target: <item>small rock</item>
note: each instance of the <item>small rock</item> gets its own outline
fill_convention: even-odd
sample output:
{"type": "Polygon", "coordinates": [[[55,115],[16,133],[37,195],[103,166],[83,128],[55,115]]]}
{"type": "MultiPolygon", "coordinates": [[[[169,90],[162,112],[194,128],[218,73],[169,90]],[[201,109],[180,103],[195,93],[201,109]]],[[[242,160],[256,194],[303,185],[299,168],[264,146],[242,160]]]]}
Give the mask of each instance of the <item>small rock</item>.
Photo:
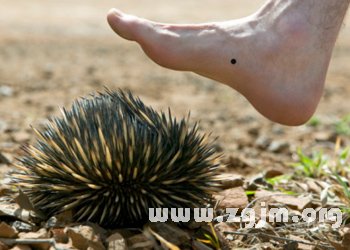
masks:
{"type": "Polygon", "coordinates": [[[13,238],[17,235],[17,231],[15,229],[4,222],[1,222],[0,225],[0,239],[1,237],[4,238],[13,238]]]}
{"type": "Polygon", "coordinates": [[[18,131],[20,132],[15,132],[12,136],[14,141],[20,143],[28,142],[30,140],[31,136],[29,133],[22,131],[18,131]]]}
{"type": "Polygon", "coordinates": [[[118,233],[115,233],[113,234],[107,238],[108,245],[108,249],[111,250],[126,250],[127,248],[126,241],[122,235],[118,233]]]}
{"type": "Polygon", "coordinates": [[[322,131],[314,133],[314,137],[317,142],[323,142],[332,141],[333,136],[333,132],[322,131]]]}
{"type": "Polygon", "coordinates": [[[19,206],[16,204],[8,204],[0,202],[0,216],[13,217],[17,217],[19,206]]]}
{"type": "Polygon", "coordinates": [[[68,244],[60,243],[56,243],[54,248],[54,246],[51,246],[49,250],[59,250],[57,249],[66,250],[78,250],[73,246],[72,246],[71,242],[66,243],[68,244]]]}
{"type": "Polygon", "coordinates": [[[5,132],[8,127],[8,125],[5,121],[1,120],[0,121],[0,133],[1,133],[5,132]]]}
{"type": "MultiPolygon", "coordinates": [[[[14,222],[10,225],[18,230],[16,231],[25,232],[33,231],[33,227],[34,227],[33,225],[25,222],[20,221],[16,221],[14,222]]],[[[20,217],[22,216],[17,216],[20,217]]]]}
{"type": "Polygon", "coordinates": [[[266,221],[264,220],[260,220],[256,223],[255,228],[257,229],[273,230],[272,231],[274,230],[273,226],[266,221]]]}
{"type": "Polygon", "coordinates": [[[73,246],[77,248],[78,249],[86,249],[88,248],[90,239],[85,238],[76,228],[65,228],[64,230],[67,235],[71,241],[73,246]]]}
{"type": "Polygon", "coordinates": [[[54,105],[48,104],[45,106],[45,111],[49,113],[51,113],[55,111],[56,109],[56,107],[54,105]]]}
{"type": "Polygon", "coordinates": [[[86,68],[86,73],[89,75],[91,75],[95,73],[97,69],[95,66],[91,65],[87,67],[86,68]]]}
{"type": "Polygon", "coordinates": [[[255,142],[256,146],[262,149],[266,149],[270,144],[271,143],[271,139],[263,135],[261,136],[259,136],[255,142]]]}
{"type": "MultiPolygon", "coordinates": [[[[24,239],[45,239],[49,238],[49,235],[46,229],[44,228],[42,228],[36,232],[20,233],[18,234],[19,238],[24,239]]],[[[35,243],[31,244],[27,244],[31,246],[32,246],[36,249],[42,250],[46,250],[50,248],[50,244],[48,243],[35,243]]]]}
{"type": "Polygon", "coordinates": [[[273,141],[269,146],[267,150],[274,153],[279,153],[289,150],[290,144],[288,142],[278,141],[273,141]]]}
{"type": "Polygon", "coordinates": [[[275,124],[272,128],[272,132],[277,135],[280,135],[284,134],[284,128],[280,125],[275,124]]]}
{"type": "Polygon", "coordinates": [[[44,228],[42,228],[36,232],[32,232],[24,233],[23,232],[19,233],[19,238],[24,239],[39,239],[48,238],[49,236],[49,235],[46,229],[44,228]]]}
{"type": "Polygon", "coordinates": [[[222,188],[227,189],[236,187],[243,186],[244,182],[244,178],[240,175],[228,173],[223,173],[225,174],[221,174],[219,178],[220,178],[220,181],[219,181],[222,186],[222,188]]]}
{"type": "Polygon", "coordinates": [[[82,249],[82,250],[91,248],[90,249],[101,250],[105,249],[98,236],[96,236],[94,231],[91,227],[87,226],[81,226],[77,227],[71,228],[68,227],[64,229],[64,230],[71,241],[73,246],[77,248],[78,249],[82,249]]]}
{"type": "Polygon", "coordinates": [[[94,233],[95,235],[93,228],[92,228],[88,226],[82,226],[78,227],[78,230],[81,235],[86,239],[90,240],[94,240],[94,233]]]}
{"type": "Polygon", "coordinates": [[[249,128],[247,132],[248,132],[248,134],[254,137],[257,137],[259,134],[261,127],[259,126],[251,126],[253,127],[249,128]]]}
{"type": "Polygon", "coordinates": [[[248,198],[243,188],[241,187],[238,187],[234,188],[228,189],[218,193],[217,195],[214,195],[215,199],[219,201],[217,208],[221,209],[232,208],[238,208],[239,210],[243,210],[248,204],[248,198]]]}
{"type": "Polygon", "coordinates": [[[0,86],[0,96],[9,97],[11,97],[12,96],[14,92],[12,88],[8,86],[0,86]]]}
{"type": "Polygon", "coordinates": [[[69,239],[67,235],[65,234],[64,229],[60,228],[52,228],[50,231],[52,235],[55,240],[55,242],[59,243],[63,243],[64,244],[68,243],[69,239]]]}
{"type": "Polygon", "coordinates": [[[30,246],[26,245],[16,245],[9,250],[31,250],[32,248],[30,246]]]}

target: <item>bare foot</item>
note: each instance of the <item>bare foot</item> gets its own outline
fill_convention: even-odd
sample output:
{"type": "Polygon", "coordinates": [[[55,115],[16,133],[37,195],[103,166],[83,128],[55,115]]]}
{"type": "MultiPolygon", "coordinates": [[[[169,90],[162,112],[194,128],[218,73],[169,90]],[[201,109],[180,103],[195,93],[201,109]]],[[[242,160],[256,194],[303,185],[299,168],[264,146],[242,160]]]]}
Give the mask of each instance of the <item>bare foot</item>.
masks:
{"type": "Polygon", "coordinates": [[[155,62],[164,67],[176,70],[191,71],[220,82],[232,87],[245,96],[252,105],[262,114],[273,121],[288,125],[297,125],[305,123],[313,114],[322,94],[325,78],[335,41],[350,0],[318,0],[316,5],[314,1],[296,0],[269,0],[262,8],[252,15],[242,19],[193,25],[178,25],[157,23],[130,15],[125,14],[113,8],[108,15],[108,21],[113,30],[123,38],[138,42],[146,54],[155,62]]]}

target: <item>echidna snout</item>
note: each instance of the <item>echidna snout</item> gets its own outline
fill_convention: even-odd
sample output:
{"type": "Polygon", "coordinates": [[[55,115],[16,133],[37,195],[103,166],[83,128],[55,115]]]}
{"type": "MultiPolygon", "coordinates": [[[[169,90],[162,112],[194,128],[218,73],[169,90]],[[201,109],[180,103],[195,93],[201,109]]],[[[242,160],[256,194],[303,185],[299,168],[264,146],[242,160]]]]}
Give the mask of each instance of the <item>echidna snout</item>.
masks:
{"type": "Polygon", "coordinates": [[[188,121],[184,119],[177,121],[168,114],[155,112],[152,108],[146,106],[129,92],[107,90],[106,92],[97,94],[89,98],[84,98],[74,102],[70,111],[62,109],[63,117],[51,119],[46,128],[40,131],[35,130],[38,137],[37,144],[25,147],[25,155],[18,164],[19,170],[12,174],[13,183],[25,192],[35,207],[48,216],[71,210],[76,221],[92,221],[104,226],[123,226],[143,223],[148,220],[148,208],[158,208],[201,207],[210,197],[216,186],[215,178],[217,174],[217,155],[212,145],[206,142],[207,135],[199,135],[197,125],[189,128],[188,121]]]}

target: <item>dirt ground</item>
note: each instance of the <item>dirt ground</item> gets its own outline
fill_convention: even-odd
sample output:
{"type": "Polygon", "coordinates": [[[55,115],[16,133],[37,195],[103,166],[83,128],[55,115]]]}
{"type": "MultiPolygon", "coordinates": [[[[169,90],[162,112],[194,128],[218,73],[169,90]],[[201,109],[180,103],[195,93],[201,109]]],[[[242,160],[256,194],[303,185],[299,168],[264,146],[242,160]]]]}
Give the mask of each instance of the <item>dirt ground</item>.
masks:
{"type": "MultiPolygon", "coordinates": [[[[324,94],[315,116],[316,126],[308,124],[297,127],[287,127],[272,123],[257,113],[244,98],[230,88],[190,73],[173,71],[159,67],[145,56],[137,44],[122,40],[111,31],[106,21],[106,13],[110,7],[117,7],[125,11],[157,21],[182,23],[191,22],[201,22],[242,17],[253,12],[265,1],[261,0],[234,0],[228,1],[206,0],[180,0],[176,1],[164,0],[130,0],[126,1],[92,0],[55,0],[51,1],[39,0],[0,0],[0,150],[11,162],[21,154],[20,147],[23,143],[34,142],[34,134],[29,126],[40,127],[50,116],[59,115],[59,106],[69,107],[74,99],[107,88],[114,89],[120,88],[129,89],[146,103],[158,110],[166,110],[169,106],[176,116],[181,117],[191,111],[191,122],[200,121],[201,130],[219,137],[216,148],[224,153],[223,162],[228,163],[232,171],[249,176],[256,175],[269,168],[286,170],[288,162],[294,161],[297,148],[301,148],[308,152],[318,149],[333,150],[336,136],[335,124],[342,118],[350,113],[350,17],[345,21],[332,58],[324,94]]],[[[9,167],[5,164],[0,164],[0,173],[5,173],[9,167]]],[[[342,135],[344,146],[349,144],[349,136],[342,135]]]]}
{"type": "Polygon", "coordinates": [[[310,150],[316,147],[333,147],[325,137],[333,133],[333,124],[350,112],[350,65],[350,18],[344,24],[334,52],[327,80],[326,90],[316,114],[319,124],[316,128],[306,125],[298,127],[288,127],[275,124],[267,120],[257,113],[244,98],[231,89],[227,87],[193,74],[168,70],[160,67],[148,59],[137,45],[120,39],[110,29],[105,19],[106,11],[111,7],[117,7],[128,12],[158,21],[184,23],[237,18],[251,13],[262,4],[263,0],[239,1],[223,1],[205,0],[200,2],[192,0],[172,1],[168,0],[156,1],[98,1],[90,0],[84,1],[0,0],[1,7],[0,24],[0,87],[10,87],[10,93],[5,89],[0,97],[0,152],[9,153],[11,159],[19,154],[18,148],[23,143],[34,140],[30,125],[37,127],[51,116],[60,114],[58,107],[63,106],[69,107],[74,99],[107,87],[112,89],[121,88],[129,89],[147,103],[160,110],[170,107],[177,116],[182,116],[191,111],[192,121],[201,121],[201,128],[218,136],[218,149],[224,151],[226,158],[242,156],[251,168],[248,173],[258,173],[260,169],[279,166],[294,153],[296,148],[301,147],[310,150]],[[275,144],[269,148],[267,142],[275,144]],[[152,5],[158,8],[148,8],[152,5]]]}

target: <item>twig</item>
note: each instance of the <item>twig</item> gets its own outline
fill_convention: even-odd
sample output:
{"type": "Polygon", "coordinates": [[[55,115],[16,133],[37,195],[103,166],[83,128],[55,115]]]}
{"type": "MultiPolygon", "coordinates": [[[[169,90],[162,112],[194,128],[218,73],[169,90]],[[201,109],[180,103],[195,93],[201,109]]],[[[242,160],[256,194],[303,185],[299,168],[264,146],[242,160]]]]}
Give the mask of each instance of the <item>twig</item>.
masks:
{"type": "Polygon", "coordinates": [[[2,242],[6,245],[24,244],[34,244],[47,243],[51,245],[55,250],[63,250],[56,247],[56,241],[53,239],[14,239],[4,238],[0,238],[0,242],[2,242]]]}
{"type": "Polygon", "coordinates": [[[299,240],[295,240],[283,237],[271,235],[266,233],[260,232],[247,233],[241,232],[232,232],[224,231],[224,234],[242,235],[245,236],[264,237],[266,237],[280,241],[294,242],[306,245],[309,245],[323,247],[327,249],[334,249],[334,248],[324,244],[320,243],[313,243],[305,241],[299,240]]]}

